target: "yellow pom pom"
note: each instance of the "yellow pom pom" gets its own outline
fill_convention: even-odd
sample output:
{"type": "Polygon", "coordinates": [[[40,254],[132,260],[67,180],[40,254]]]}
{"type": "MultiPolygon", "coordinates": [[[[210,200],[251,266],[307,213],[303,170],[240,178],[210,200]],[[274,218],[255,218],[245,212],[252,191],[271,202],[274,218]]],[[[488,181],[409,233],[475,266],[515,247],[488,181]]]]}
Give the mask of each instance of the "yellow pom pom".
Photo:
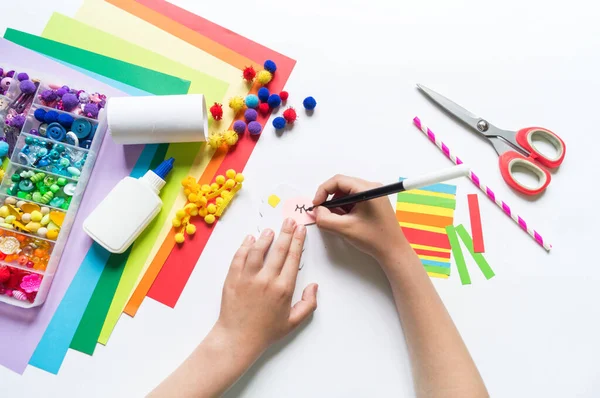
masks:
{"type": "Polygon", "coordinates": [[[226,190],[225,190],[221,192],[221,197],[225,199],[226,198],[230,195],[231,195],[230,191],[226,190]]]}
{"type": "Polygon", "coordinates": [[[177,228],[181,226],[182,224],[180,219],[174,218],[172,221],[172,223],[173,227],[177,228]]]}
{"type": "Polygon", "coordinates": [[[226,144],[230,146],[234,146],[238,141],[239,137],[237,133],[233,130],[229,130],[223,133],[223,138],[226,144]]]}
{"type": "Polygon", "coordinates": [[[224,199],[221,197],[217,197],[215,201],[217,205],[221,205],[223,203],[224,199]]]}
{"type": "Polygon", "coordinates": [[[207,210],[209,214],[214,214],[216,211],[217,210],[215,204],[210,204],[207,206],[207,210]]]}
{"type": "Polygon", "coordinates": [[[220,185],[223,185],[225,182],[225,177],[223,175],[219,175],[215,178],[215,182],[220,185]]]}
{"type": "Polygon", "coordinates": [[[242,183],[244,181],[244,177],[242,173],[238,173],[235,177],[235,181],[238,183],[242,183]]]}
{"type": "Polygon", "coordinates": [[[230,99],[229,103],[229,107],[236,113],[240,112],[245,106],[245,102],[243,97],[239,96],[235,96],[230,99]]]}
{"type": "Polygon", "coordinates": [[[176,215],[177,219],[181,219],[186,216],[186,214],[185,210],[181,209],[179,210],[177,210],[176,215]]]}
{"type": "Polygon", "coordinates": [[[220,188],[219,184],[215,183],[213,183],[210,185],[211,191],[216,191],[220,188]]]}
{"type": "Polygon", "coordinates": [[[204,217],[204,221],[208,224],[212,224],[214,223],[216,219],[214,215],[213,214],[209,214],[204,217]]]}
{"type": "Polygon", "coordinates": [[[230,179],[236,178],[235,177],[236,173],[235,170],[231,169],[230,169],[226,171],[226,177],[230,179]]]}
{"type": "Polygon", "coordinates": [[[218,149],[223,143],[223,138],[221,134],[219,133],[214,133],[208,136],[208,143],[210,147],[214,149],[218,149]]]}
{"type": "Polygon", "coordinates": [[[190,193],[187,198],[190,202],[194,202],[198,201],[198,195],[194,193],[190,193]]]}
{"type": "Polygon", "coordinates": [[[235,180],[233,179],[228,179],[225,184],[225,188],[228,189],[230,189],[234,187],[235,185],[235,180]]]}
{"type": "Polygon", "coordinates": [[[271,73],[269,71],[265,70],[260,70],[262,71],[259,71],[256,77],[257,81],[262,85],[266,85],[267,84],[271,81],[273,77],[271,73]]]}
{"type": "Polygon", "coordinates": [[[181,244],[184,242],[185,238],[184,234],[182,233],[178,233],[175,235],[175,239],[176,243],[181,244]]]}
{"type": "Polygon", "coordinates": [[[210,185],[206,184],[204,184],[203,186],[202,184],[201,191],[204,193],[208,193],[212,190],[211,189],[210,185]]]}
{"type": "Polygon", "coordinates": [[[186,227],[186,233],[189,235],[193,235],[196,231],[196,226],[192,224],[188,224],[186,227]]]}
{"type": "Polygon", "coordinates": [[[186,211],[192,216],[196,216],[198,213],[198,209],[196,204],[190,203],[185,206],[186,211]]]}
{"type": "Polygon", "coordinates": [[[184,191],[184,195],[188,196],[189,195],[193,192],[188,188],[185,188],[184,191]]]}
{"type": "Polygon", "coordinates": [[[207,209],[205,208],[201,208],[200,210],[199,208],[198,215],[201,217],[205,217],[208,213],[207,209]]]}
{"type": "Polygon", "coordinates": [[[201,207],[206,206],[207,202],[207,198],[203,196],[201,196],[196,203],[198,207],[201,207]]]}

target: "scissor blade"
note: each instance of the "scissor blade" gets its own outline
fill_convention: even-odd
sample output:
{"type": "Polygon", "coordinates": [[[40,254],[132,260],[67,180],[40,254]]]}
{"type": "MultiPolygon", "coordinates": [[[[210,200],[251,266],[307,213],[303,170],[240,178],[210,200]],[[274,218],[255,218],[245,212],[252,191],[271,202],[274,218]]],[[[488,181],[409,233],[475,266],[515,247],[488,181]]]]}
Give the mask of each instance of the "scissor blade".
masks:
{"type": "Polygon", "coordinates": [[[478,117],[452,101],[438,93],[420,84],[417,84],[417,87],[435,102],[469,126],[473,128],[477,132],[482,133],[477,127],[477,123],[482,119],[478,117]]]}

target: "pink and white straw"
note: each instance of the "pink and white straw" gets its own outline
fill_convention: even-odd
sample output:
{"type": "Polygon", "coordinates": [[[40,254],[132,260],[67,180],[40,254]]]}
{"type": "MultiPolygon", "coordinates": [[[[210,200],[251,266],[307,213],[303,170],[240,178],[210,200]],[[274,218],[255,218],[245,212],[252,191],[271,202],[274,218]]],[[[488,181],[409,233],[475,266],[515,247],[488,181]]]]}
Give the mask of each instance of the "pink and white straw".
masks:
{"type": "MultiPolygon", "coordinates": [[[[540,245],[546,250],[550,252],[552,245],[544,241],[543,237],[535,230],[528,225],[519,215],[515,214],[505,202],[497,198],[492,190],[481,182],[478,176],[472,171],[467,174],[470,179],[481,191],[510,217],[540,245]]],[[[413,120],[414,124],[454,163],[457,165],[464,163],[458,157],[454,155],[446,145],[440,140],[436,136],[429,128],[422,124],[419,118],[415,117],[413,120]]]]}

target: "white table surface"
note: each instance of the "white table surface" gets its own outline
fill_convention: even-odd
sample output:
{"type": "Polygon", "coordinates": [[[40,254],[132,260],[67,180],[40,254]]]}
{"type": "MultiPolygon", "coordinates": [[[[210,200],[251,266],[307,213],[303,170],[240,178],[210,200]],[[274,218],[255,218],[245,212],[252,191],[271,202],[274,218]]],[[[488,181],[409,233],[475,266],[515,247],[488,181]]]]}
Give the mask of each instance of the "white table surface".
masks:
{"type": "MultiPolygon", "coordinates": [[[[218,314],[221,287],[232,253],[245,234],[256,230],[255,207],[260,194],[276,183],[290,183],[310,196],[320,182],[336,172],[387,182],[451,165],[447,159],[410,123],[416,114],[446,141],[494,190],[555,246],[548,255],[486,199],[480,196],[487,259],[498,276],[487,282],[469,257],[467,261],[474,284],[461,287],[458,275],[434,282],[468,346],[491,393],[494,397],[590,397],[599,395],[600,313],[598,309],[598,258],[594,254],[600,220],[597,207],[600,135],[597,124],[600,83],[600,30],[597,7],[588,1],[555,2],[506,0],[498,3],[469,0],[445,1],[341,0],[196,2],[180,0],[175,3],[283,53],[299,61],[286,87],[291,94],[290,104],[301,107],[301,99],[312,94],[320,103],[312,118],[302,115],[293,131],[277,138],[270,130],[263,134],[245,170],[247,184],[214,232],[175,310],[146,299],[136,318],[122,317],[107,347],[100,346],[93,357],[70,350],[58,377],[31,367],[21,376],[0,368],[1,396],[104,397],[141,397],[174,369],[206,334],[218,314]],[[563,137],[568,147],[566,159],[545,195],[533,202],[520,198],[503,183],[497,167],[497,156],[491,147],[435,108],[414,88],[419,81],[507,129],[538,125],[550,128],[563,137]]],[[[387,283],[373,261],[345,247],[334,238],[310,231],[314,249],[298,280],[300,289],[309,282],[320,282],[319,307],[311,321],[298,332],[268,351],[228,394],[232,397],[373,397],[413,395],[407,351],[387,283]]],[[[80,0],[40,1],[2,2],[0,32],[7,26],[39,35],[53,10],[74,16],[80,0]]],[[[455,222],[468,224],[466,194],[478,191],[466,180],[460,181],[455,222]]]]}

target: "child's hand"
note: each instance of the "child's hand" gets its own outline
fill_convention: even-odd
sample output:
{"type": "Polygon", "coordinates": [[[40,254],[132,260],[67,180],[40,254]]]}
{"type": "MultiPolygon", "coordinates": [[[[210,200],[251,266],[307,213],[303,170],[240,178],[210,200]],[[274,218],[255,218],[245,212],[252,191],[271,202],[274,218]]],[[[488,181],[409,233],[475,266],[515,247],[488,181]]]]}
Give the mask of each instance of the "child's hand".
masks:
{"type": "MultiPolygon", "coordinates": [[[[372,256],[381,263],[386,262],[395,253],[395,249],[401,246],[406,246],[406,240],[395,216],[395,212],[387,196],[361,202],[346,208],[330,210],[324,207],[315,207],[317,224],[320,228],[338,234],[360,250],[372,256]]],[[[337,175],[322,184],[318,189],[312,204],[317,205],[327,200],[328,196],[341,197],[381,186],[381,184],[341,175],[337,175]]]]}
{"type": "Polygon", "coordinates": [[[252,236],[248,236],[235,255],[224,285],[220,316],[215,328],[223,332],[226,337],[243,352],[250,350],[249,355],[260,355],[269,345],[286,335],[306,319],[317,308],[316,295],[318,286],[314,283],[305,288],[301,300],[292,307],[291,303],[296,284],[296,280],[307,229],[302,225],[297,226],[294,220],[286,219],[280,233],[271,250],[267,253],[274,239],[274,232],[266,228],[257,241],[252,236]]]}

